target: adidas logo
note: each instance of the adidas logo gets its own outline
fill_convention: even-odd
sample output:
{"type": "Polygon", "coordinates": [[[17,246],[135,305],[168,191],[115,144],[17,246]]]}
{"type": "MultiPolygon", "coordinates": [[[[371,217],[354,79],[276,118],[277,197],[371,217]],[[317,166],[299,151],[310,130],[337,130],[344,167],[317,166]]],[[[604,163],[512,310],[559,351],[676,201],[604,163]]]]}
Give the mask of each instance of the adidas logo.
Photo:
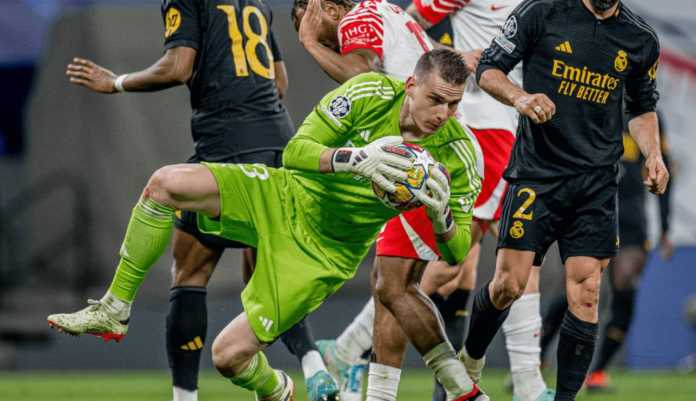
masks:
{"type": "Polygon", "coordinates": [[[267,332],[270,331],[270,330],[274,323],[273,320],[268,319],[264,317],[259,317],[260,322],[261,320],[262,325],[267,332]]]}
{"type": "Polygon", "coordinates": [[[188,351],[195,351],[203,348],[203,341],[202,341],[200,336],[196,336],[193,340],[189,341],[188,343],[181,346],[180,349],[188,351]]]}
{"type": "Polygon", "coordinates": [[[562,43],[555,47],[555,50],[560,52],[569,54],[573,54],[573,52],[572,47],[569,41],[566,41],[562,43]]]}

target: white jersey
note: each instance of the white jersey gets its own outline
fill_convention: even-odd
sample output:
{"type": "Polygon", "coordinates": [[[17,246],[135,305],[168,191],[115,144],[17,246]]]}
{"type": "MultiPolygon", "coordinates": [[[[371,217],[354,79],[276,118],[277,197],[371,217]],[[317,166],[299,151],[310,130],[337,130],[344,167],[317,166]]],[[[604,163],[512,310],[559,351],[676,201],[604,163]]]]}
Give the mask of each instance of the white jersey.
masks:
{"type": "Polygon", "coordinates": [[[354,7],[340,22],[338,28],[339,47],[342,55],[358,49],[367,49],[373,51],[380,57],[382,65],[382,72],[393,77],[403,80],[412,75],[414,69],[421,55],[433,48],[429,39],[418,23],[401,8],[384,0],[365,0],[354,7]]]}
{"type": "MultiPolygon", "coordinates": [[[[501,34],[503,25],[510,14],[523,0],[415,0],[414,4],[422,17],[433,24],[437,23],[449,15],[454,33],[454,45],[456,49],[467,51],[488,48],[495,37],[501,34]]],[[[516,134],[518,122],[518,115],[515,109],[499,102],[478,87],[474,75],[468,80],[464,96],[459,109],[463,123],[473,128],[480,129],[504,129],[516,134]]],[[[522,69],[520,64],[508,75],[512,81],[521,86],[522,82],[522,69]]]]}

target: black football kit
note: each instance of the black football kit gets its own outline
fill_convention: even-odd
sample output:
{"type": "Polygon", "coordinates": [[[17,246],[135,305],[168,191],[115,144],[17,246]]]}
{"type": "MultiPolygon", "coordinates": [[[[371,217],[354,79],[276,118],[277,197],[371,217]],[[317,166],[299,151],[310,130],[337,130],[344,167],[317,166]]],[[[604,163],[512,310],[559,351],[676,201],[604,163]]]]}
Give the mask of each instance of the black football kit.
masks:
{"type": "Polygon", "coordinates": [[[507,19],[502,32],[483,53],[477,73],[478,77],[487,69],[499,69],[507,74],[519,62],[523,63],[523,88],[529,94],[544,93],[556,104],[556,114],[546,123],[536,124],[524,115],[520,117],[518,135],[505,176],[510,183],[504,206],[498,247],[533,251],[542,256],[557,239],[563,261],[570,256],[589,256],[604,258],[614,256],[618,243],[617,198],[618,162],[623,152],[622,139],[624,106],[631,117],[654,111],[658,98],[655,80],[659,49],[658,38],[651,28],[621,3],[615,15],[600,21],[585,7],[581,0],[529,0],[520,4],[507,19]]]}

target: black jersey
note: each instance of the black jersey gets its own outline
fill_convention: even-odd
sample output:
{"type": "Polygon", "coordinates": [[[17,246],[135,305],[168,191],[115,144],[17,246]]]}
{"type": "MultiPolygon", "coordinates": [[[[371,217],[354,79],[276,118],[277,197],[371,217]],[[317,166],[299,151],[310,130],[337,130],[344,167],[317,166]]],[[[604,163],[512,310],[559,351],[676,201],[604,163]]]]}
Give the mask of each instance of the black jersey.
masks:
{"type": "Polygon", "coordinates": [[[622,152],[623,103],[632,117],[655,110],[658,97],[655,80],[659,48],[658,38],[652,29],[624,5],[620,5],[615,15],[605,20],[597,20],[580,0],[525,0],[513,11],[504,25],[502,34],[494,39],[490,47],[483,52],[477,73],[478,78],[487,69],[496,68],[507,73],[522,60],[524,69],[523,88],[529,93],[544,93],[556,104],[556,113],[551,120],[543,124],[535,124],[528,118],[521,115],[518,136],[505,177],[510,180],[527,179],[542,179],[574,175],[617,164],[622,152]]]}
{"type": "Polygon", "coordinates": [[[259,117],[265,114],[276,114],[283,110],[274,81],[274,61],[281,61],[281,56],[271,29],[272,15],[270,7],[263,0],[163,0],[162,12],[165,28],[165,49],[183,46],[197,49],[197,56],[192,77],[188,84],[191,94],[191,105],[193,109],[211,109],[224,107],[235,111],[238,118],[259,117]]]}

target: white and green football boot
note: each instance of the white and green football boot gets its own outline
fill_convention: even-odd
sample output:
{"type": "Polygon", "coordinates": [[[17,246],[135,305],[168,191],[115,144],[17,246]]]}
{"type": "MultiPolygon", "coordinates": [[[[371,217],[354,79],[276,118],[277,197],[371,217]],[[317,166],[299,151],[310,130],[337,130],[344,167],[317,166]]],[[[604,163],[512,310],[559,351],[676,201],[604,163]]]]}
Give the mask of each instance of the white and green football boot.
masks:
{"type": "Polygon", "coordinates": [[[368,361],[361,361],[356,364],[352,364],[337,355],[336,348],[336,340],[320,340],[315,343],[330,373],[336,378],[340,391],[340,401],[361,401],[364,377],[367,371],[368,361]]]}
{"type": "Polygon", "coordinates": [[[52,314],[47,317],[49,326],[62,332],[75,336],[85,334],[94,335],[103,338],[105,342],[112,340],[119,342],[124,338],[127,332],[128,328],[127,322],[121,322],[108,313],[101,301],[89,299],[88,302],[89,306],[74,313],[52,314]]]}

